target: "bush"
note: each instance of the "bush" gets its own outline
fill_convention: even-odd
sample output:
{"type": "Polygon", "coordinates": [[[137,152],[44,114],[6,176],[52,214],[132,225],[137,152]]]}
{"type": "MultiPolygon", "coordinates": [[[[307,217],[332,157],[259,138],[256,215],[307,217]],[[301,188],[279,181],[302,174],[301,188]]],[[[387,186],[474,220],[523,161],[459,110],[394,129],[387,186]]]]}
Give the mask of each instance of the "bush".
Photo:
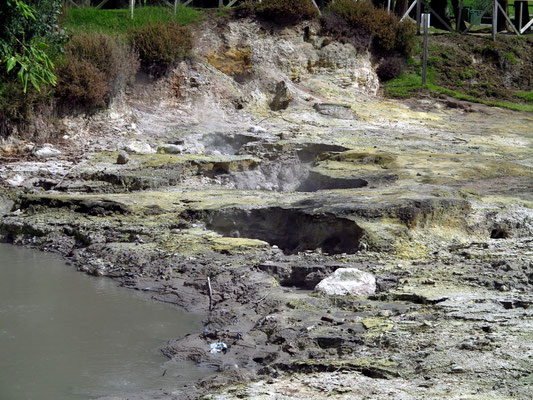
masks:
{"type": "Polygon", "coordinates": [[[411,20],[406,19],[400,22],[399,22],[396,28],[396,38],[395,49],[406,58],[408,58],[412,56],[416,43],[416,26],[411,20]]]}
{"type": "Polygon", "coordinates": [[[282,24],[294,24],[303,20],[307,20],[319,17],[318,11],[311,0],[262,0],[262,2],[249,2],[246,6],[254,10],[257,15],[266,20],[282,24]]]}
{"type": "Polygon", "coordinates": [[[402,58],[397,56],[392,56],[386,58],[381,62],[376,71],[378,76],[381,81],[385,81],[390,80],[399,76],[400,76],[403,71],[404,67],[404,62],[402,58]]]}
{"type": "Polygon", "coordinates": [[[171,66],[184,59],[192,48],[192,35],[189,29],[174,23],[163,24],[161,23],[152,23],[145,26],[135,29],[130,30],[128,34],[129,39],[133,47],[139,54],[143,67],[150,69],[154,67],[160,68],[163,72],[171,66]]]}
{"type": "Polygon", "coordinates": [[[132,81],[139,66],[138,56],[124,43],[117,38],[98,33],[83,33],[75,36],[65,45],[65,58],[58,66],[57,72],[58,76],[58,82],[56,93],[61,102],[70,105],[76,105],[86,109],[100,108],[108,105],[113,98],[123,91],[127,84],[132,81]]]}
{"type": "MultiPolygon", "coordinates": [[[[376,9],[370,2],[349,0],[337,0],[329,4],[324,13],[324,19],[326,27],[334,32],[339,33],[336,28],[331,22],[332,18],[338,17],[347,23],[350,29],[357,31],[362,31],[366,32],[372,36],[372,42],[374,50],[381,52],[397,52],[408,58],[413,47],[415,29],[412,23],[408,21],[400,23],[398,18],[393,14],[388,12],[383,9],[376,9]]],[[[343,31],[347,30],[343,27],[343,31]]],[[[361,36],[356,34],[356,37],[361,36]]]]}

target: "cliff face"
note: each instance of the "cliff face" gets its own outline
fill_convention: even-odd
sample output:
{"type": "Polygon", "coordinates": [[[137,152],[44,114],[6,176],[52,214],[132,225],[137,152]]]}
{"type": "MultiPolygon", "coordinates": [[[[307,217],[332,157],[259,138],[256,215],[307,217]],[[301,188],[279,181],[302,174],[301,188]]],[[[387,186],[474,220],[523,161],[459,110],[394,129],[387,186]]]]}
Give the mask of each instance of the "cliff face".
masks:
{"type": "Polygon", "coordinates": [[[533,204],[532,116],[443,98],[388,102],[376,95],[378,84],[367,54],[357,54],[354,48],[318,34],[318,27],[312,24],[279,30],[247,19],[206,27],[196,32],[199,48],[194,58],[179,65],[167,79],[147,84],[140,80],[123,101],[107,113],[63,120],[64,138],[55,145],[63,153],[1,165],[0,175],[9,192],[17,194],[15,206],[0,221],[2,239],[62,253],[84,272],[111,277],[132,288],[150,287],[157,299],[174,302],[189,309],[206,310],[209,302],[206,278],[211,277],[213,308],[204,332],[171,343],[165,350],[166,355],[218,366],[220,374],[202,385],[206,398],[300,398],[293,388],[313,399],[319,387],[333,398],[389,397],[394,398],[449,398],[471,392],[473,397],[526,398],[529,394],[528,346],[531,333],[533,204]],[[351,267],[371,273],[377,278],[377,293],[368,297],[317,295],[310,292],[318,282],[340,268],[351,267]],[[212,341],[232,345],[225,354],[208,354],[212,341]],[[227,384],[249,379],[258,383],[227,388],[227,384]]]}

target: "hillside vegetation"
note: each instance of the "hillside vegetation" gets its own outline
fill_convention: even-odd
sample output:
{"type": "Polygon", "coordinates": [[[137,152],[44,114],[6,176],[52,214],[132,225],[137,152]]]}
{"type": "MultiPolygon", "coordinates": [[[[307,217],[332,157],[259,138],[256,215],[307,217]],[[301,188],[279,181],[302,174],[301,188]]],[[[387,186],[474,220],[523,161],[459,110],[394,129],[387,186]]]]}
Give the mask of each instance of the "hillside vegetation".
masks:
{"type": "MultiPolygon", "coordinates": [[[[423,88],[421,84],[421,38],[415,36],[415,25],[409,20],[399,21],[398,17],[365,1],[339,0],[327,6],[320,16],[312,0],[287,1],[283,0],[246,1],[236,8],[212,10],[178,7],[176,15],[171,7],[137,7],[132,21],[128,9],[104,10],[93,8],[65,8],[59,16],[58,0],[27,1],[38,10],[55,10],[46,14],[46,30],[31,30],[29,21],[23,19],[19,36],[23,38],[26,30],[47,44],[36,48],[36,54],[46,62],[54,62],[53,76],[38,74],[39,58],[33,57],[35,68],[24,67],[23,75],[17,75],[17,68],[9,71],[0,64],[0,136],[7,137],[13,134],[39,140],[46,136],[44,126],[64,114],[91,113],[107,107],[131,84],[139,66],[155,78],[163,76],[183,59],[195,55],[194,31],[189,27],[210,17],[215,23],[239,20],[244,17],[254,18],[266,26],[284,28],[312,20],[321,22],[321,35],[329,41],[352,44],[358,51],[371,53],[373,66],[383,84],[385,96],[400,98],[416,96],[421,93],[444,94],[466,100],[518,110],[533,111],[533,96],[532,39],[500,36],[498,43],[492,43],[489,36],[432,35],[430,39],[429,64],[429,83],[423,88]],[[43,123],[36,126],[36,119],[43,123]]],[[[2,35],[17,46],[7,30],[2,35]]]]}

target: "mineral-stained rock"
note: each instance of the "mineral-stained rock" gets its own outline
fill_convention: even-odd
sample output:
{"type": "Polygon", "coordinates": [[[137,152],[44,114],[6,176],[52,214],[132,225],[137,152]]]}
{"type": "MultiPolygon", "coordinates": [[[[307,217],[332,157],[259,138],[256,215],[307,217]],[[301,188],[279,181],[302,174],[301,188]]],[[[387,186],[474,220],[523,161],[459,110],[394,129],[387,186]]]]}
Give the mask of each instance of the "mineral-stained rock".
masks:
{"type": "Polygon", "coordinates": [[[183,147],[182,145],[174,144],[166,144],[162,145],[157,148],[157,152],[163,154],[181,154],[183,151],[183,147]]]}
{"type": "Polygon", "coordinates": [[[284,81],[281,81],[276,84],[275,95],[270,105],[271,110],[276,111],[287,109],[288,106],[293,97],[293,93],[284,81]]]}
{"type": "Polygon", "coordinates": [[[318,113],[335,118],[342,119],[358,119],[357,115],[354,113],[349,105],[340,104],[320,103],[316,103],[313,107],[318,113]]]}
{"type": "Polygon", "coordinates": [[[331,275],[318,283],[315,290],[329,295],[354,295],[358,296],[365,295],[369,295],[374,293],[376,289],[376,281],[373,275],[355,268],[339,268],[331,275]]]}

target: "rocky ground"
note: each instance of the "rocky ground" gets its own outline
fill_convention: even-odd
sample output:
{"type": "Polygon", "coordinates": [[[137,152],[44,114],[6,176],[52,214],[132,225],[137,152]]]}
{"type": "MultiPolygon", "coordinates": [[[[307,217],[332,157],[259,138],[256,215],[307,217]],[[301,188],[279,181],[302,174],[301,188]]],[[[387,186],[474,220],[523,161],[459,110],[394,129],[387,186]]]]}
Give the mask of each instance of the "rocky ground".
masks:
{"type": "Polygon", "coordinates": [[[530,399],[533,383],[533,210],[533,116],[441,98],[425,98],[400,102],[382,100],[368,55],[323,36],[313,23],[283,30],[248,20],[225,22],[199,33],[197,58],[181,64],[167,79],[148,84],[142,78],[120,104],[97,116],[64,119],[59,141],[48,147],[13,141],[3,144],[0,233],[2,240],[60,253],[81,271],[115,279],[125,286],[149,292],[155,298],[208,314],[204,332],[173,340],[163,351],[171,359],[187,358],[213,367],[215,373],[191,388],[137,394],[126,398],[281,399],[428,399],[530,399]],[[375,276],[375,286],[366,280],[365,294],[327,294],[314,290],[318,283],[341,268],[355,268],[375,276]],[[212,343],[224,343],[228,348],[215,354],[209,351],[212,343]]]}

